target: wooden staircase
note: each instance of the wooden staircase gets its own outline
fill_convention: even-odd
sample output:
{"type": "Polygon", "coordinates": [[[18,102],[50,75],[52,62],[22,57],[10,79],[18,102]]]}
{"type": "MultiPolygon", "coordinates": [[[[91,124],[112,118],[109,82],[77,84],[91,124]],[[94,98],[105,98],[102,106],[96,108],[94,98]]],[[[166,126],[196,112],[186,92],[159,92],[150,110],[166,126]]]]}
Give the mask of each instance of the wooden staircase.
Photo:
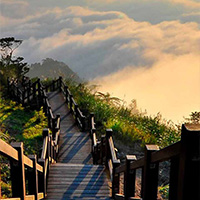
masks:
{"type": "Polygon", "coordinates": [[[109,199],[109,190],[108,183],[104,167],[99,165],[78,164],[62,163],[57,163],[53,165],[52,164],[51,168],[48,181],[47,193],[48,195],[46,199],[50,200],[51,199],[88,199],[109,199]]]}
{"type": "Polygon", "coordinates": [[[64,97],[62,93],[57,91],[48,93],[48,99],[52,109],[54,115],[59,113],[61,117],[59,149],[58,159],[57,163],[51,165],[48,179],[47,192],[47,199],[68,199],[109,199],[110,193],[109,181],[106,174],[105,167],[100,165],[92,165],[91,146],[91,140],[87,132],[81,132],[76,125],[74,119],[70,113],[70,111],[66,105],[64,97]]]}
{"type": "Polygon", "coordinates": [[[120,200],[133,199],[156,200],[158,187],[159,163],[166,161],[170,162],[169,196],[169,200],[177,200],[200,199],[199,187],[200,183],[200,179],[198,175],[200,174],[200,153],[199,149],[200,143],[200,124],[183,124],[181,132],[181,141],[161,149],[156,145],[145,145],[144,153],[144,157],[137,159],[135,155],[126,155],[125,163],[121,163],[117,156],[112,135],[112,129],[107,129],[104,134],[97,140],[94,113],[90,114],[89,124],[90,135],[86,132],[84,132],[86,119],[74,99],[67,85],[62,80],[62,76],[60,78],[45,86],[41,83],[39,79],[33,83],[24,79],[22,81],[23,91],[18,86],[17,81],[8,79],[8,93],[12,99],[25,106],[31,106],[32,100],[36,100],[38,108],[42,107],[48,119],[48,129],[43,129],[43,144],[41,154],[37,160],[36,154],[28,157],[23,154],[23,143],[14,143],[10,145],[0,139],[0,155],[6,156],[10,160],[12,189],[12,199],[21,200],[27,199],[32,200],[49,199],[110,199],[111,195],[113,199],[120,200]],[[142,171],[141,197],[136,197],[136,177],[138,169],[142,171]],[[77,125],[81,128],[82,132],[78,129],[77,125]],[[28,193],[26,193],[26,187],[28,187],[28,193]],[[109,178],[106,176],[108,171],[109,178]]]}

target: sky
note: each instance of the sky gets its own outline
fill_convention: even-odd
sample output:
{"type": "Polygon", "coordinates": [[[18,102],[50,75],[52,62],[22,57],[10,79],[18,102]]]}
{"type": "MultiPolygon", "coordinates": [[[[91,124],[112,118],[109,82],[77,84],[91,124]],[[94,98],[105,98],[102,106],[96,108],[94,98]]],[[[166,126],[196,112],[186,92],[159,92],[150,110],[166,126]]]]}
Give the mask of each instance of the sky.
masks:
{"type": "Polygon", "coordinates": [[[27,1],[19,0],[0,0],[0,37],[14,36],[15,38],[24,40],[22,44],[17,50],[16,54],[24,57],[29,64],[39,62],[43,59],[49,57],[65,63],[82,78],[100,86],[99,90],[103,92],[109,92],[113,96],[120,97],[130,103],[132,99],[136,99],[137,103],[139,109],[146,110],[148,114],[154,116],[160,112],[165,119],[180,122],[192,112],[200,110],[200,0],[100,0],[92,1],[94,0],[31,0],[27,1]]]}

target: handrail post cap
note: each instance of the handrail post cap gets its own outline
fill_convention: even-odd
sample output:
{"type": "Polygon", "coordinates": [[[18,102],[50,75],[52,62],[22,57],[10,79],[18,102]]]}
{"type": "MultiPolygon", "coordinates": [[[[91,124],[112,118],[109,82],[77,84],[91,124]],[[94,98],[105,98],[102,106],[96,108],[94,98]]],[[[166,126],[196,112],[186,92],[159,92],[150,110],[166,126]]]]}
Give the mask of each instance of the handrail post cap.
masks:
{"type": "Polygon", "coordinates": [[[11,146],[14,148],[23,148],[23,142],[11,142],[11,146]]]}
{"type": "Polygon", "coordinates": [[[145,145],[146,150],[149,151],[155,151],[160,150],[158,145],[150,144],[146,144],[148,145],[145,145]]]}
{"type": "Polygon", "coordinates": [[[92,128],[92,133],[95,133],[96,132],[96,128],[92,128]]]}
{"type": "Polygon", "coordinates": [[[39,158],[38,160],[38,164],[40,162],[41,163],[45,163],[45,159],[41,158],[39,158]]]}
{"type": "Polygon", "coordinates": [[[49,135],[49,129],[47,128],[45,129],[43,129],[43,138],[49,135]]]}
{"type": "Polygon", "coordinates": [[[94,112],[91,112],[90,115],[90,117],[94,117],[95,113],[94,115],[94,112]]]}
{"type": "Polygon", "coordinates": [[[112,136],[113,130],[111,129],[106,129],[106,136],[108,137],[112,136]]]}
{"type": "Polygon", "coordinates": [[[200,124],[198,124],[186,123],[182,125],[182,133],[183,131],[190,132],[199,132],[200,130],[200,124]]]}
{"type": "Polygon", "coordinates": [[[126,160],[130,161],[134,161],[137,160],[136,156],[134,155],[126,155],[126,160]]]}
{"type": "Polygon", "coordinates": [[[32,154],[27,156],[32,160],[37,160],[37,155],[36,154],[32,154]]]}

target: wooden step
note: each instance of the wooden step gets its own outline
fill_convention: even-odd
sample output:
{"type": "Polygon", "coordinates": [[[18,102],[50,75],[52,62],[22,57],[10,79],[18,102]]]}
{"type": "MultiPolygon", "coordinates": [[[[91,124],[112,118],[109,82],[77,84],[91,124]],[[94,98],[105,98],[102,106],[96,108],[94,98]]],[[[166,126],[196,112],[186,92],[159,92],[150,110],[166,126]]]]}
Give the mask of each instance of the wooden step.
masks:
{"type": "Polygon", "coordinates": [[[58,162],[67,163],[71,162],[72,163],[77,163],[90,164],[92,163],[91,150],[91,140],[88,133],[84,132],[81,132],[77,126],[76,127],[75,121],[70,112],[62,94],[63,93],[55,92],[50,92],[52,93],[48,93],[48,96],[49,102],[53,111],[54,116],[55,115],[60,112],[61,118],[61,128],[59,144],[59,149],[58,162]]]}
{"type": "Polygon", "coordinates": [[[110,186],[104,166],[94,165],[73,164],[69,163],[57,163],[51,165],[48,181],[47,193],[48,195],[46,199],[103,199],[109,199],[110,195],[110,186]]]}

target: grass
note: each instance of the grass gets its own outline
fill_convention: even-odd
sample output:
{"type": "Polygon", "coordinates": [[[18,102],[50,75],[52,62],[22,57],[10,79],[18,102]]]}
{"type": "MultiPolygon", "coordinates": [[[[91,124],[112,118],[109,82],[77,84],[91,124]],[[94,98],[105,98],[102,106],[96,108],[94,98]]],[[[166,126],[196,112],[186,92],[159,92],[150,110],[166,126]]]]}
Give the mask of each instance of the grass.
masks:
{"type": "Polygon", "coordinates": [[[162,196],[163,200],[165,200],[169,199],[169,184],[168,184],[164,186],[160,186],[158,189],[159,192],[162,196]]]}
{"type": "MultiPolygon", "coordinates": [[[[47,128],[47,120],[42,110],[37,111],[27,110],[20,105],[18,105],[14,102],[10,100],[5,100],[0,97],[0,138],[8,143],[15,142],[24,142],[24,154],[27,155],[31,154],[35,154],[39,155],[40,148],[42,147],[42,134],[43,128],[47,128]]],[[[9,166],[8,162],[4,157],[0,157],[1,167],[1,176],[2,198],[11,197],[11,186],[10,179],[9,166]]]]}
{"type": "Polygon", "coordinates": [[[88,117],[91,112],[95,112],[95,117],[96,125],[100,134],[104,134],[106,128],[112,128],[116,137],[125,143],[129,143],[130,144],[134,142],[139,141],[143,144],[158,144],[162,148],[169,145],[174,143],[180,140],[180,130],[178,130],[177,126],[170,121],[164,121],[161,116],[158,112],[157,116],[148,116],[143,113],[139,112],[134,101],[127,107],[123,101],[115,97],[111,97],[109,93],[105,94],[97,92],[96,86],[90,86],[86,84],[81,84],[77,85],[72,83],[68,81],[67,83],[76,101],[85,115],[88,117]]]}
{"type": "Polygon", "coordinates": [[[47,128],[47,121],[45,116],[42,110],[36,111],[27,110],[20,105],[18,105],[14,102],[9,100],[5,100],[1,99],[0,102],[0,123],[1,131],[0,138],[3,139],[7,139],[6,141],[10,143],[12,141],[24,142],[25,154],[38,154],[40,148],[42,144],[42,134],[43,128],[47,128]]]}

